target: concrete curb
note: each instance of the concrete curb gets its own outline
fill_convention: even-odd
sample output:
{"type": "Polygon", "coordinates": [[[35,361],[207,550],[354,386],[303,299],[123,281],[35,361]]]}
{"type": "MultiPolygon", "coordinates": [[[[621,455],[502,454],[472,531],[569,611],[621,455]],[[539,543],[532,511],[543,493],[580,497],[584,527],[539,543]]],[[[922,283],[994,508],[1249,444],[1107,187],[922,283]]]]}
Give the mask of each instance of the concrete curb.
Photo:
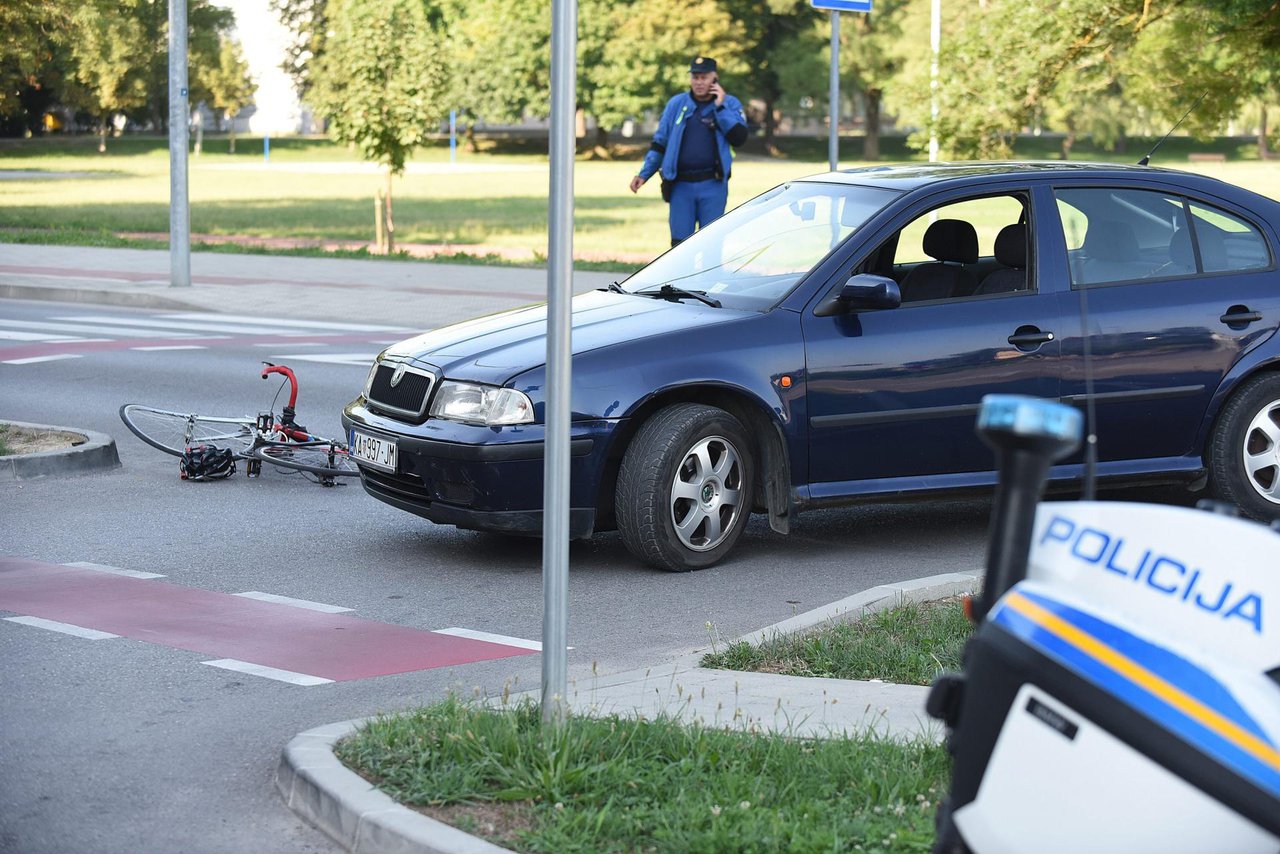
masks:
{"type": "Polygon", "coordinates": [[[203,310],[199,303],[174,298],[168,295],[155,294],[137,290],[115,290],[99,288],[23,285],[0,283],[0,298],[21,300],[81,303],[122,307],[173,310],[203,310]]]}
{"type": "Polygon", "coordinates": [[[106,434],[75,428],[10,421],[0,421],[0,423],[37,430],[51,430],[78,434],[87,438],[84,443],[65,449],[0,457],[0,482],[29,480],[43,477],[72,476],[121,467],[114,439],[106,434]]]}
{"type": "MultiPolygon", "coordinates": [[[[325,725],[299,734],[286,745],[277,770],[276,784],[290,809],[355,854],[507,854],[511,852],[403,806],[345,767],[334,755],[333,746],[373,717],[325,725]]],[[[976,591],[983,576],[973,573],[952,573],[899,583],[878,586],[739,638],[751,643],[805,630],[829,621],[847,621],[908,602],[924,602],[976,591]]],[[[651,677],[652,667],[601,678],[600,683],[617,684],[651,677]]],[[[697,651],[668,664],[695,668],[703,653],[697,651]]]]}
{"type": "Polygon", "coordinates": [[[354,854],[502,854],[512,854],[508,851],[401,805],[343,765],[334,754],[333,747],[340,740],[353,732],[368,718],[325,725],[296,735],[285,747],[276,775],[276,785],[290,809],[326,833],[354,854]]]}

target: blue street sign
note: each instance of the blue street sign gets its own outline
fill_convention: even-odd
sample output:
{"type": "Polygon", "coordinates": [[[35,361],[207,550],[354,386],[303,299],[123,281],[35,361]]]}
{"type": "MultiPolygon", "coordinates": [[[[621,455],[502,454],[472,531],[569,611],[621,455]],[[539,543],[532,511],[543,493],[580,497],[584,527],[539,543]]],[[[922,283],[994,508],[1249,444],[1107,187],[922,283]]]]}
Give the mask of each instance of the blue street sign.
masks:
{"type": "Polygon", "coordinates": [[[822,10],[856,12],[868,13],[872,11],[872,0],[810,0],[810,4],[813,8],[822,10]]]}

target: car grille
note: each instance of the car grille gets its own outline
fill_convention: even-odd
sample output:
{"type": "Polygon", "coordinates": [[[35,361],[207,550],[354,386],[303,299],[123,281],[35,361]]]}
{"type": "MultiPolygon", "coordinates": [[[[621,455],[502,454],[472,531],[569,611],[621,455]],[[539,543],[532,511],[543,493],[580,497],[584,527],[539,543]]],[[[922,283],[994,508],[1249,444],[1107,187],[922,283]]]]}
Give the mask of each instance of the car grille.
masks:
{"type": "Polygon", "coordinates": [[[427,489],[419,478],[413,475],[393,474],[366,469],[360,470],[367,485],[381,492],[406,500],[422,504],[429,504],[437,499],[434,493],[427,489]]]}
{"type": "Polygon", "coordinates": [[[391,415],[403,417],[420,422],[425,416],[430,393],[435,379],[434,375],[424,369],[413,367],[400,362],[387,361],[379,364],[369,385],[367,397],[370,407],[391,415]],[[392,381],[398,370],[402,373],[398,381],[393,386],[392,381]]]}

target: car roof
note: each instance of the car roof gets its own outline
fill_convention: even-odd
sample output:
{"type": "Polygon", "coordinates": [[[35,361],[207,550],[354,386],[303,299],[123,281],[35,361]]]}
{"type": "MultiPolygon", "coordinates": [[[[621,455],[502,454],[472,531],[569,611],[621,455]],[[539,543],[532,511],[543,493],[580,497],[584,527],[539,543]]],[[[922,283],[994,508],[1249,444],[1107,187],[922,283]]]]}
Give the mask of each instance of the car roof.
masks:
{"type": "Polygon", "coordinates": [[[1204,178],[1193,173],[1156,167],[1097,162],[1067,161],[982,161],[976,162],[903,163],[855,168],[807,176],[804,181],[853,184],[897,189],[904,192],[928,185],[951,181],[980,183],[984,179],[1022,176],[1043,178],[1060,177],[1153,177],[1153,173],[1159,173],[1161,177],[1182,180],[1204,178]]]}

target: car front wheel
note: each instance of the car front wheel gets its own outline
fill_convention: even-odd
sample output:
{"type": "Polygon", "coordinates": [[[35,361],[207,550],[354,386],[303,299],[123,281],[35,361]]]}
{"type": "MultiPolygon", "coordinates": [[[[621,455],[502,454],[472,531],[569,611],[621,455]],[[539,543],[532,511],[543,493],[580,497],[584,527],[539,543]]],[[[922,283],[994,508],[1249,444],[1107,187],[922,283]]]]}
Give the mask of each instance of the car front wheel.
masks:
{"type": "Polygon", "coordinates": [[[754,470],[750,444],[741,423],[725,410],[698,404],[677,404],[661,410],[642,426],[624,456],[616,491],[616,515],[621,535],[629,551],[648,564],[672,571],[686,571],[707,567],[721,560],[732,548],[747,523],[752,504],[754,470]]]}
{"type": "Polygon", "coordinates": [[[1213,437],[1209,457],[1210,481],[1216,497],[1234,504],[1245,514],[1257,519],[1268,520],[1280,517],[1280,375],[1263,375],[1247,381],[1227,404],[1213,437]]]}

